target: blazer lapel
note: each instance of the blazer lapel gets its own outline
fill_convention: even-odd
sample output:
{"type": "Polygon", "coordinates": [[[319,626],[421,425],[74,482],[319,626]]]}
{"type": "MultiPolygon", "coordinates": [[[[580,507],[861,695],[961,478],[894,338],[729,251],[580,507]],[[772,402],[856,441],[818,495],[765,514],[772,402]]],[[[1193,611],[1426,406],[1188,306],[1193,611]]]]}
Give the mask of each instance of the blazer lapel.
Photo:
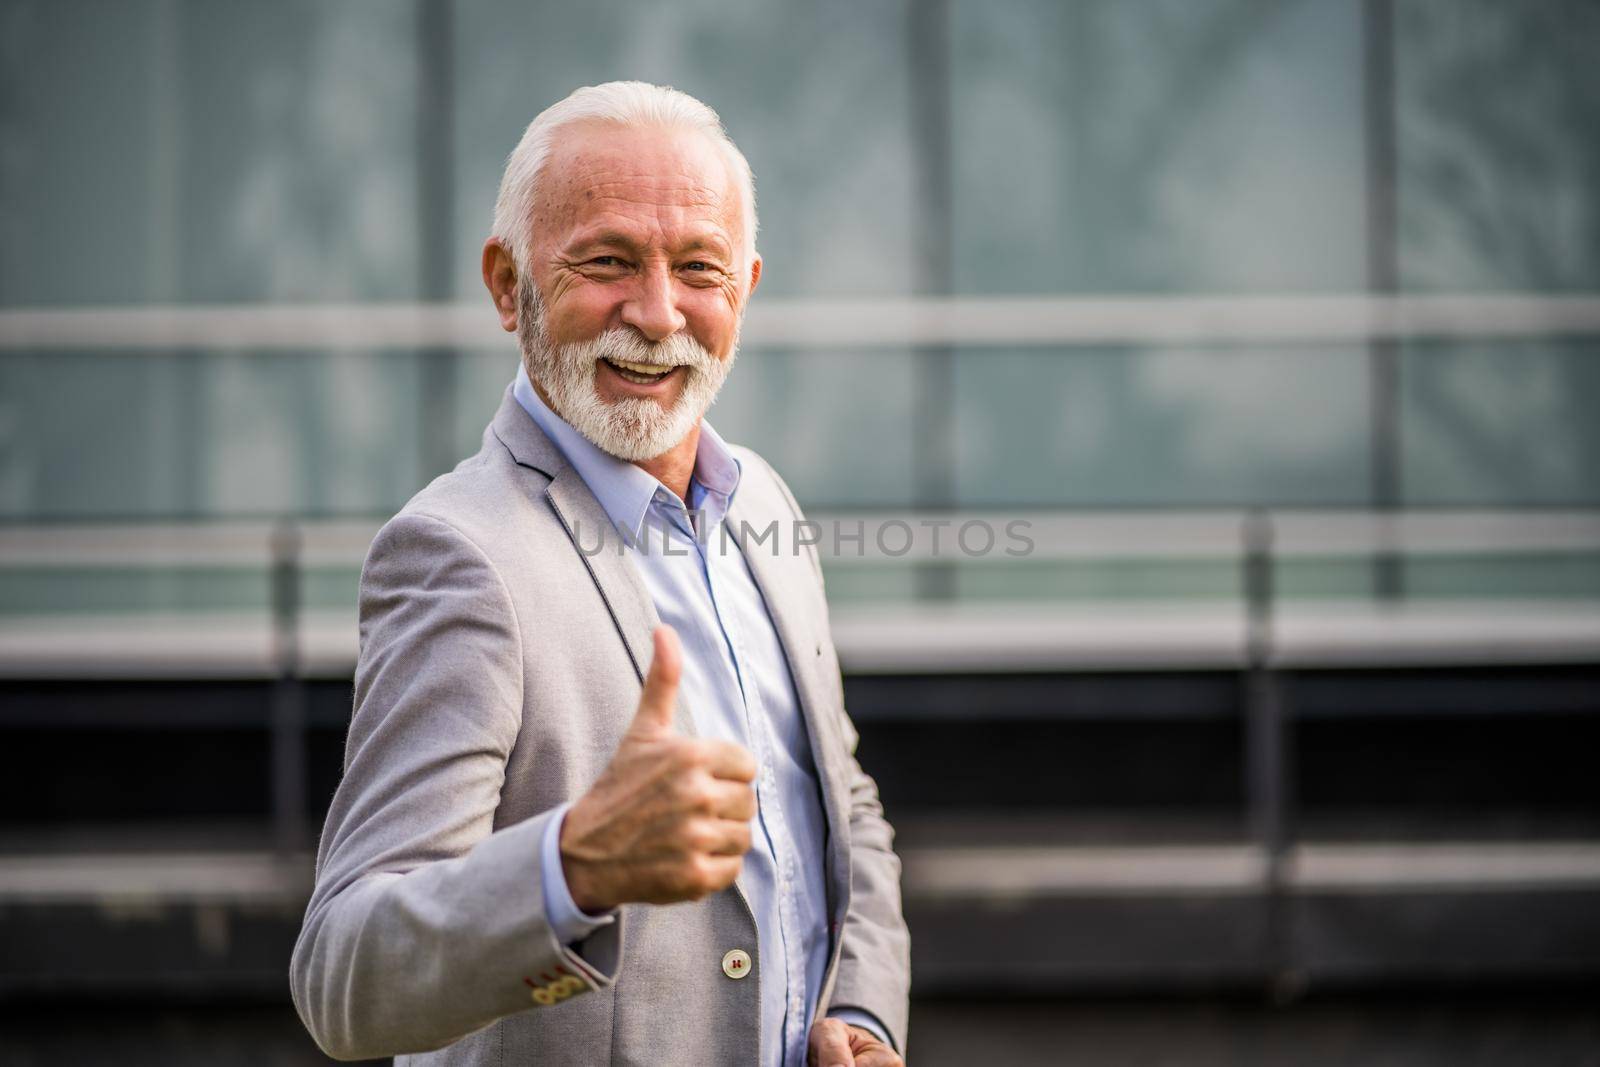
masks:
{"type": "MultiPolygon", "coordinates": [[[[568,534],[574,551],[590,574],[621,636],[635,672],[641,683],[653,656],[652,631],[661,623],[652,599],[637,571],[620,550],[621,543],[602,506],[578,473],[526,412],[508,389],[491,427],[519,465],[534,469],[550,478],[543,495],[568,534]]],[[[680,700],[676,717],[678,728],[688,736],[695,736],[692,716],[680,700]]]]}
{"type": "Polygon", "coordinates": [[[619,550],[620,543],[603,508],[575,470],[569,466],[547,485],[546,497],[566,529],[573,546],[588,569],[610,611],[627,647],[636,672],[642,681],[653,656],[652,630],[660,623],[652,598],[636,570],[619,550]]]}
{"type": "MultiPolygon", "coordinates": [[[[847,755],[828,710],[830,682],[820,676],[815,636],[798,621],[796,606],[804,604],[813,591],[796,585],[797,579],[810,580],[809,562],[775,556],[760,545],[752,545],[743,554],[773,622],[790,668],[806,726],[830,832],[828,836],[828,882],[833,892],[832,911],[839,922],[848,905],[849,869],[849,802],[841,779],[842,761],[847,755]]],[[[747,496],[736,496],[726,518],[733,529],[741,529],[747,496]]],[[[778,510],[760,509],[766,514],[780,514],[778,510]]]]}

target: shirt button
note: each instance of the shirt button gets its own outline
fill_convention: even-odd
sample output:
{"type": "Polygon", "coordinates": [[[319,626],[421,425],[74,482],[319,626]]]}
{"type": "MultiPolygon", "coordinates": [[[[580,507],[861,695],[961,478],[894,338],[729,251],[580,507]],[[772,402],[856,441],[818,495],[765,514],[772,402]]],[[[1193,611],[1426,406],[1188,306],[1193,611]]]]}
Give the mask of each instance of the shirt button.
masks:
{"type": "Polygon", "coordinates": [[[722,969],[725,975],[732,979],[741,979],[747,976],[752,968],[751,958],[748,953],[741,949],[731,949],[723,957],[721,963],[722,969]]]}

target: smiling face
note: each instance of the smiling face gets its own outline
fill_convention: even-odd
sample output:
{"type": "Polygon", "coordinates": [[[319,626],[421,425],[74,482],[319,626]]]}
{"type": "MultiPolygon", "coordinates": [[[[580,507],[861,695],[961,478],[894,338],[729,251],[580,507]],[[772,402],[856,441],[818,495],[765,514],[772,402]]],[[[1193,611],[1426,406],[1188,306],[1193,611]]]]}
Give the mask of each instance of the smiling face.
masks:
{"type": "Polygon", "coordinates": [[[741,188],[729,159],[713,141],[697,131],[585,123],[563,128],[541,173],[528,266],[534,284],[518,284],[516,326],[530,374],[556,412],[606,451],[632,461],[658,456],[684,441],[714,397],[734,358],[744,306],[759,277],[760,260],[746,261],[741,188]]]}

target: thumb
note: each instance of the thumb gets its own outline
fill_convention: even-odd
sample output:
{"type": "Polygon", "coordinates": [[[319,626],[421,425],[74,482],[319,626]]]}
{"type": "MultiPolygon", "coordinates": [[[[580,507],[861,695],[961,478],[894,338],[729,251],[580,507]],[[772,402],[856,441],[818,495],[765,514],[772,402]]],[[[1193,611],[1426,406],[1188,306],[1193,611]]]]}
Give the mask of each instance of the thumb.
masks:
{"type": "Polygon", "coordinates": [[[653,657],[645,679],[633,727],[633,731],[670,732],[674,725],[677,690],[681,674],[681,654],[679,640],[672,626],[660,625],[653,632],[653,657]]]}

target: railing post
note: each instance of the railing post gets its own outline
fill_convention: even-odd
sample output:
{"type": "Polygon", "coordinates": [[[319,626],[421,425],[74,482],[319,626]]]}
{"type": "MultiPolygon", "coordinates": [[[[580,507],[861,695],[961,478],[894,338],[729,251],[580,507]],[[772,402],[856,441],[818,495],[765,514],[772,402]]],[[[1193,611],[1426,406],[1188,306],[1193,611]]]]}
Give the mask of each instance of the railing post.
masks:
{"type": "Polygon", "coordinates": [[[1293,840],[1292,805],[1292,762],[1288,723],[1281,681],[1274,664],[1274,529],[1270,514],[1260,509],[1247,514],[1242,525],[1243,555],[1243,590],[1246,610],[1245,711],[1246,784],[1251,832],[1263,858],[1264,962],[1271,994],[1277,1000],[1289,1000],[1298,994],[1300,981],[1294,964],[1286,889],[1286,869],[1293,840]]]}
{"type": "MultiPolygon", "coordinates": [[[[950,61],[950,5],[948,0],[926,0],[908,6],[907,32],[910,50],[919,60],[911,65],[911,132],[916,188],[916,245],[914,291],[917,296],[943,298],[952,293],[953,194],[950,61]]],[[[910,353],[914,363],[912,410],[914,504],[924,513],[946,511],[954,507],[956,482],[955,401],[956,356],[952,344],[941,340],[919,343],[910,353]]],[[[947,600],[955,598],[958,574],[953,559],[933,558],[914,566],[915,596],[922,600],[947,600]]]]}
{"type": "MultiPolygon", "coordinates": [[[[454,5],[451,0],[422,0],[417,9],[415,49],[418,95],[416,116],[417,172],[418,297],[431,309],[446,309],[454,297],[455,232],[454,213],[456,145],[454,123],[456,94],[454,5]]],[[[457,350],[453,344],[426,345],[420,353],[419,440],[423,483],[451,469],[458,458],[456,405],[460,389],[457,350]]]]}
{"type": "Polygon", "coordinates": [[[275,668],[271,712],[271,790],[274,843],[284,859],[300,855],[306,849],[306,692],[301,672],[300,601],[302,533],[296,521],[285,518],[274,528],[271,539],[271,598],[275,668]]]}
{"type": "MultiPolygon", "coordinates": [[[[1392,301],[1400,291],[1399,262],[1398,169],[1395,91],[1394,0],[1365,0],[1362,8],[1364,129],[1366,153],[1366,205],[1367,291],[1376,302],[1392,301]]],[[[1391,517],[1403,502],[1402,455],[1402,342],[1380,327],[1368,344],[1370,491],[1372,508],[1391,517]]],[[[1373,564],[1373,592],[1383,601],[1404,597],[1405,572],[1402,559],[1389,535],[1391,526],[1385,523],[1373,564]]]]}

